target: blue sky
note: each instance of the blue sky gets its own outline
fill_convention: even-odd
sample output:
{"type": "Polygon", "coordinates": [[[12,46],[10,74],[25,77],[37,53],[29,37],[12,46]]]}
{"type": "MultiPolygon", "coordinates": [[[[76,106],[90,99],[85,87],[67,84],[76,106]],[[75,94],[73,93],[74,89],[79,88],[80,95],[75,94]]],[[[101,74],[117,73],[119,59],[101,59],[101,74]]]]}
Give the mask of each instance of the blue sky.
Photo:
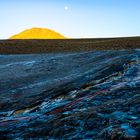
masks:
{"type": "Polygon", "coordinates": [[[140,0],[0,0],[0,37],[1,39],[10,37],[12,35],[28,28],[37,27],[49,28],[54,30],[68,37],[73,38],[79,38],[86,37],[90,38],[103,37],[131,36],[140,36],[140,0]]]}

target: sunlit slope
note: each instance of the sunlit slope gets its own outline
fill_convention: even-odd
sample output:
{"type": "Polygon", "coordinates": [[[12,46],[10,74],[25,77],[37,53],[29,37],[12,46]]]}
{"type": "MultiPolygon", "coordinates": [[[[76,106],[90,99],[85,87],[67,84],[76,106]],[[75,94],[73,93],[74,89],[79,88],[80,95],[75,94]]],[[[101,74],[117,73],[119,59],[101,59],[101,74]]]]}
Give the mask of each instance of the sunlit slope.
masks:
{"type": "Polygon", "coordinates": [[[66,38],[62,35],[52,30],[44,28],[31,28],[33,29],[28,29],[22,32],[21,32],[18,34],[11,36],[10,39],[64,39],[66,38]]]}

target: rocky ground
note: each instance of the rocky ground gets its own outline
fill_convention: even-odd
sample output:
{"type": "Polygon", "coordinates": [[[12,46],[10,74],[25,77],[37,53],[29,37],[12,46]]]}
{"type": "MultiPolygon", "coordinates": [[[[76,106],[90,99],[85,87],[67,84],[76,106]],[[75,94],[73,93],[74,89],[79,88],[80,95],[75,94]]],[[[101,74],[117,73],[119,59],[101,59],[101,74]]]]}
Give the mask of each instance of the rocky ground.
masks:
{"type": "Polygon", "coordinates": [[[61,140],[62,139],[79,139],[112,140],[136,140],[140,139],[140,50],[122,50],[118,51],[98,51],[79,53],[36,54],[30,55],[0,55],[0,132],[0,139],[47,139],[61,140]]]}

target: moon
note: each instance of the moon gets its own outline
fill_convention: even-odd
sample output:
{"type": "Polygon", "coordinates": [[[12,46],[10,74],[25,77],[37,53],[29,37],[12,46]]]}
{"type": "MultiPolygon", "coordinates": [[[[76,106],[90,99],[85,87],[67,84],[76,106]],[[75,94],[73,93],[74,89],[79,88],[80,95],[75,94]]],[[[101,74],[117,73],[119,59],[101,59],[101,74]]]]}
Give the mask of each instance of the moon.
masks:
{"type": "Polygon", "coordinates": [[[67,11],[69,9],[68,6],[66,6],[63,8],[67,11]]]}

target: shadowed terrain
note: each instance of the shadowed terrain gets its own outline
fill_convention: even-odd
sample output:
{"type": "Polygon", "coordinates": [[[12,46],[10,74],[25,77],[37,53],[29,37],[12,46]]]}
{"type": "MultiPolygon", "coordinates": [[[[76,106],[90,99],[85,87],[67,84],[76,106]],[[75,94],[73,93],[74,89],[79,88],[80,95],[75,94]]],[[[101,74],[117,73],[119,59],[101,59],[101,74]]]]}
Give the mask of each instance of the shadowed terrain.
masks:
{"type": "MultiPolygon", "coordinates": [[[[37,139],[41,138],[46,139],[76,139],[119,140],[135,140],[140,139],[140,61],[140,50],[138,49],[132,50],[117,50],[119,51],[112,50],[100,51],[65,53],[36,54],[20,55],[0,55],[0,133],[0,139],[15,139],[17,138],[22,139],[36,138],[37,139]]],[[[14,47],[14,44],[17,43],[16,48],[13,52],[19,53],[22,49],[22,47],[20,43],[21,50],[18,50],[18,41],[14,42],[9,40],[10,41],[1,41],[1,45],[3,42],[3,47],[14,47]]],[[[23,46],[26,46],[27,41],[23,41],[23,46]]],[[[107,39],[103,41],[111,41],[107,39]]],[[[56,40],[56,47],[58,44],[56,40]]]]}
{"type": "Polygon", "coordinates": [[[76,52],[83,51],[102,50],[110,50],[129,49],[133,49],[140,48],[140,37],[127,37],[125,38],[106,38],[88,39],[46,39],[42,40],[38,39],[34,40],[29,39],[25,40],[24,39],[20,40],[0,40],[0,54],[19,54],[38,53],[46,53],[66,52],[76,52]]]}

